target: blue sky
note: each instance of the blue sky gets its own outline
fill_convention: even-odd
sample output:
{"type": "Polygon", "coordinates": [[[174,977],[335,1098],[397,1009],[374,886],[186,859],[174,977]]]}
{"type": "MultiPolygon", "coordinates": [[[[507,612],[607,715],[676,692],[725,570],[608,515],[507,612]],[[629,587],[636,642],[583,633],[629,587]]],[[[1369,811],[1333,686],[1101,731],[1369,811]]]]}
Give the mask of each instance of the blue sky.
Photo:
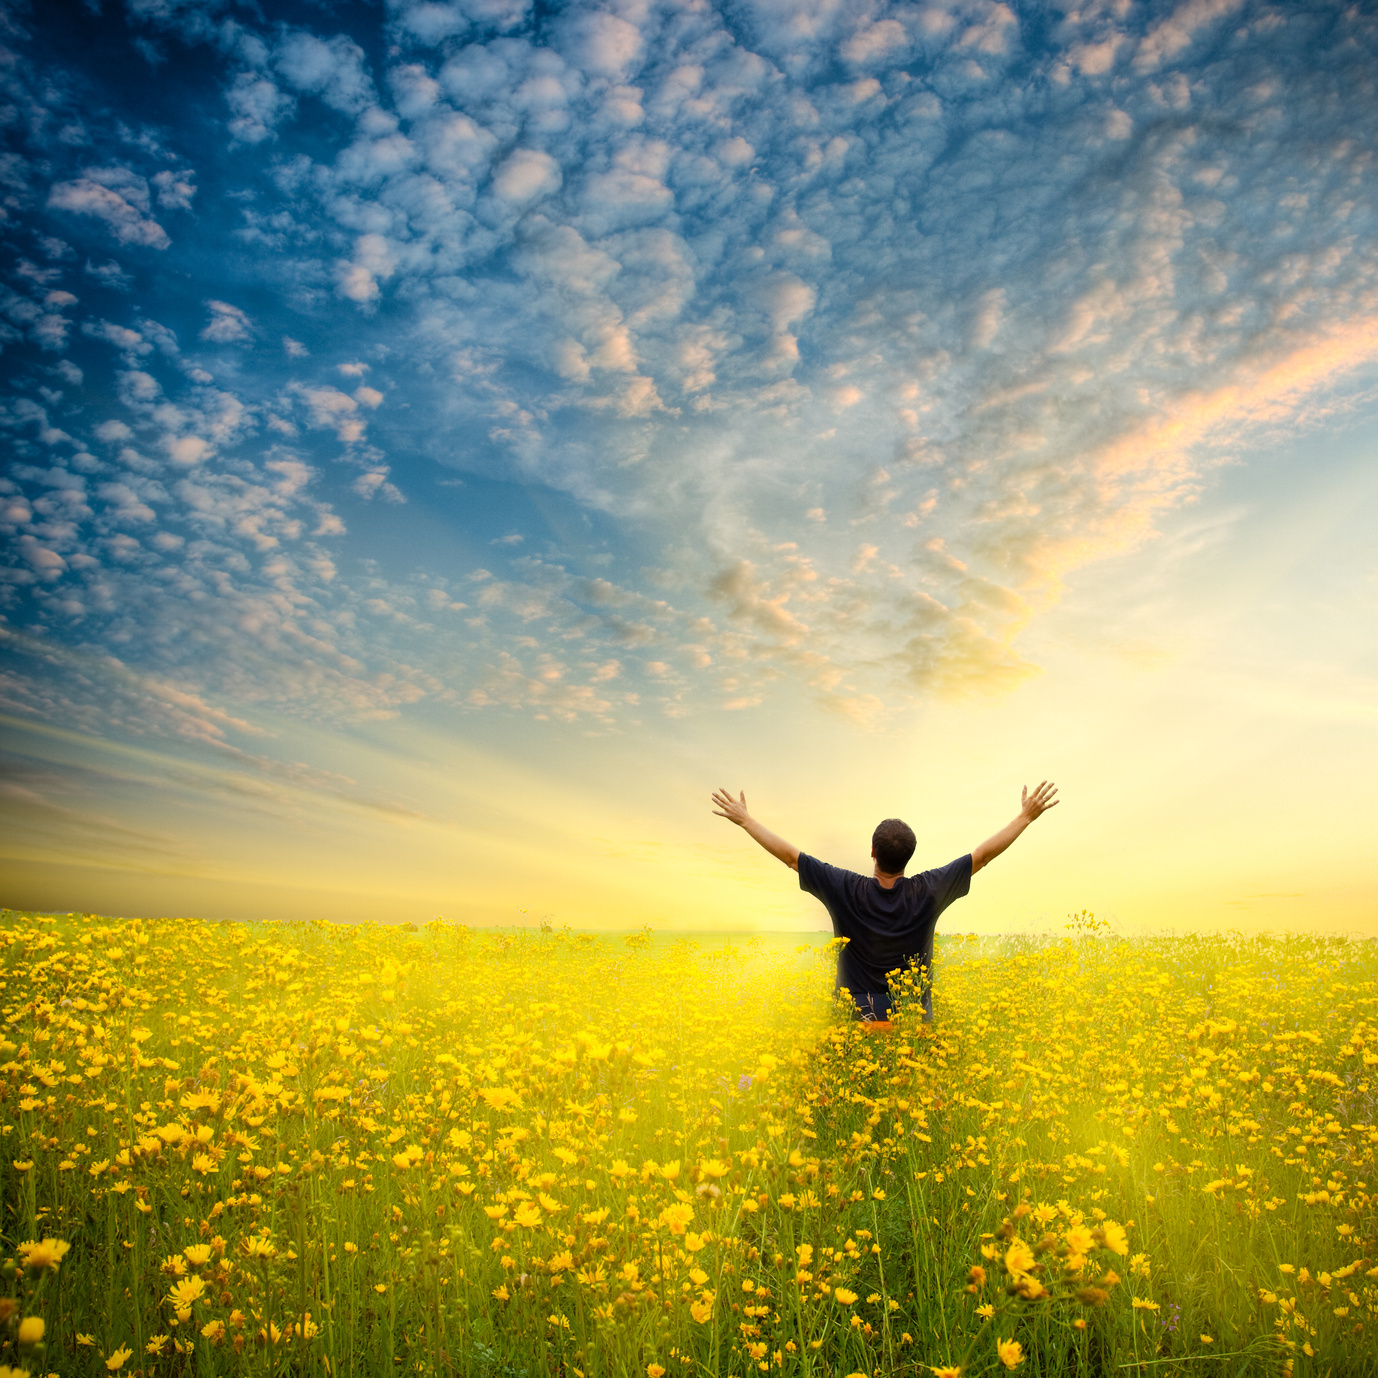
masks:
{"type": "MultiPolygon", "coordinates": [[[[481,749],[482,799],[523,826],[510,781],[538,769],[547,821],[563,789],[612,759],[673,793],[666,752],[726,767],[794,762],[803,739],[846,759],[943,712],[1004,714],[1051,676],[1061,705],[1034,730],[1092,711],[1108,664],[1266,688],[1286,704],[1364,704],[1374,672],[1372,543],[1335,532],[1374,504],[1369,455],[1378,336],[1373,15],[1345,4],[711,3],[523,5],[517,0],[292,5],[110,0],[6,8],[4,93],[0,652],[12,806],[30,833],[10,853],[23,898],[96,905],[115,872],[156,878],[121,893],[129,904],[198,903],[215,876],[252,870],[259,828],[298,837],[307,887],[332,865],[313,841],[340,800],[371,818],[433,820],[435,854],[483,864],[435,788],[359,753],[417,762],[481,749]],[[1336,495],[1267,616],[1256,543],[1319,494],[1336,495]],[[115,749],[152,753],[137,782],[108,758],[115,749]],[[1254,634],[1228,590],[1251,589],[1254,634]],[[1337,638],[1298,655],[1328,616],[1337,638]]],[[[1349,756],[1370,760],[1374,722],[1359,707],[1348,715],[1349,756]]],[[[494,873],[488,916],[522,898],[494,873]]],[[[386,891],[389,842],[370,865],[386,891]]]]}

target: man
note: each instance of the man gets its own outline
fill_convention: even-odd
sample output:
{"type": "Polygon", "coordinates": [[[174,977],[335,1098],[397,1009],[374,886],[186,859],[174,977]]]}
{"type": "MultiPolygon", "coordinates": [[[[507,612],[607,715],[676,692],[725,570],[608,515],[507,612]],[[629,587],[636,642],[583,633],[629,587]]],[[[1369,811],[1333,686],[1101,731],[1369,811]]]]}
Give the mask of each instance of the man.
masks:
{"type": "Polygon", "coordinates": [[[743,791],[735,802],[726,789],[713,793],[714,813],[740,826],[763,848],[799,874],[800,888],[820,900],[829,912],[836,937],[848,939],[839,954],[835,988],[849,992],[859,1018],[874,1028],[888,1028],[892,1001],[889,974],[919,968],[924,1022],[932,1020],[931,985],[934,933],[938,917],[954,901],[968,894],[972,875],[1006,850],[1035,819],[1057,804],[1056,786],[1044,781],[1030,794],[1025,786],[1021,792],[1021,811],[1011,822],[972,851],[942,867],[908,878],[903,874],[917,844],[913,831],[900,819],[886,819],[875,829],[872,842],[873,878],[836,868],[802,852],[764,827],[750,815],[743,791]]]}

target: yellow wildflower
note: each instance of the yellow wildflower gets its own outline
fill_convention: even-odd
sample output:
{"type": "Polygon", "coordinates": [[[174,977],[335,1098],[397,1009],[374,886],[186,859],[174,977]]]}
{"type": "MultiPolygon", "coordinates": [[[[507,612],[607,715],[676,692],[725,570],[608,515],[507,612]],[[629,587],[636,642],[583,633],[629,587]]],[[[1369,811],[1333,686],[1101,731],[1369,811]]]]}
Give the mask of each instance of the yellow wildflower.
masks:
{"type": "Polygon", "coordinates": [[[31,1241],[20,1244],[18,1249],[20,1260],[23,1266],[37,1273],[45,1269],[56,1270],[63,1259],[70,1249],[70,1244],[66,1241],[50,1237],[37,1242],[31,1241]]]}

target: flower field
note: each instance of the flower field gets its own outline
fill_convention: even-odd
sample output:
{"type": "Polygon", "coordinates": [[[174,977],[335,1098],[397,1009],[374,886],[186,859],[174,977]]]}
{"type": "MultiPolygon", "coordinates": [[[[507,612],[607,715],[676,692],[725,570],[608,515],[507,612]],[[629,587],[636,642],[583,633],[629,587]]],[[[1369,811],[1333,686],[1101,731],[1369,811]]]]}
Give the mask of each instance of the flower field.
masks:
{"type": "Polygon", "coordinates": [[[933,1025],[899,1019],[892,1033],[865,1033],[833,1009],[826,949],[526,931],[119,920],[0,912],[0,1181],[0,1374],[452,1374],[502,1378],[786,1374],[1378,1374],[1378,1128],[1378,953],[1374,944],[1300,938],[1116,940],[1085,916],[1060,939],[940,942],[933,1025]]]}

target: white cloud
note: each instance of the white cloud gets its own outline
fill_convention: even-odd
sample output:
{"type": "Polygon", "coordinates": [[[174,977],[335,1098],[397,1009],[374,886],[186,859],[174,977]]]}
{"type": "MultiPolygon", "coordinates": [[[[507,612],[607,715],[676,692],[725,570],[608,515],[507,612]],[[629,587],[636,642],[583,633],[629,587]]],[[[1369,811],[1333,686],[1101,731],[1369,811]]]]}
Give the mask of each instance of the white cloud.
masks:
{"type": "Polygon", "coordinates": [[[562,182],[561,168],[550,155],[538,150],[518,148],[496,169],[492,184],[493,193],[503,201],[524,206],[559,189],[562,182]]]}
{"type": "Polygon", "coordinates": [[[386,237],[380,234],[364,234],[356,242],[353,260],[336,265],[337,290],[344,296],[363,305],[372,304],[380,295],[379,281],[389,279],[397,267],[394,247],[386,237]]]}
{"type": "Polygon", "coordinates": [[[356,114],[373,102],[372,83],[365,69],[363,50],[348,37],[339,34],[325,41],[308,32],[299,30],[286,35],[275,52],[275,65],[283,77],[298,90],[319,96],[326,104],[344,113],[356,114]]]}
{"type": "Polygon", "coordinates": [[[1149,30],[1140,43],[1135,54],[1134,65],[1139,71],[1153,71],[1165,61],[1173,59],[1190,46],[1199,32],[1240,9],[1244,0],[1187,0],[1149,30]]]}
{"type": "Polygon", "coordinates": [[[163,170],[155,174],[153,181],[158,190],[158,200],[160,205],[169,209],[189,210],[196,194],[195,173],[189,170],[181,172],[163,170]]]}
{"type": "MultiPolygon", "coordinates": [[[[1149,13],[1097,5],[1059,11],[1025,52],[1015,7],[978,0],[910,7],[772,0],[687,12],[576,1],[546,27],[506,36],[527,10],[495,3],[391,4],[379,40],[272,30],[217,50],[234,140],[275,144],[237,200],[191,196],[194,139],[142,146],[157,174],[52,161],[59,185],[114,199],[104,211],[53,202],[119,232],[161,235],[149,204],[196,208],[199,263],[235,221],[235,282],[203,289],[256,307],[212,309],[212,343],[281,338],[284,351],[227,352],[214,363],[228,397],[141,314],[117,327],[98,291],[132,281],[120,266],[88,267],[82,329],[119,353],[94,363],[80,414],[50,389],[44,415],[6,405],[6,438],[39,468],[105,466],[82,491],[24,478],[3,509],[63,566],[51,578],[15,554],[15,578],[82,604],[154,609],[201,637],[233,615],[245,692],[307,703],[317,678],[338,712],[386,713],[426,695],[599,720],[631,709],[623,689],[663,712],[764,702],[787,680],[854,715],[916,695],[1007,686],[1028,673],[1015,640],[1077,567],[1145,540],[1181,505],[1208,496],[1221,417],[1242,396],[1280,428],[1344,378],[1345,361],[1370,360],[1378,273],[1363,250],[1371,113],[1329,103],[1343,43],[1375,47],[1356,10],[1347,39],[1295,15],[1291,40],[1207,0],[1149,13]],[[499,571],[458,615],[438,588],[307,550],[344,526],[324,498],[418,502],[432,461],[466,474],[561,494],[610,535],[604,557],[655,548],[663,570],[596,583],[494,546],[499,571]],[[341,464],[298,486],[254,450],[301,425],[305,448],[341,441],[341,464]],[[434,606],[471,642],[406,640],[434,606]],[[116,367],[122,422],[100,413],[116,367]],[[440,665],[490,667],[438,688],[440,665]],[[349,119],[320,110],[287,124],[308,95],[349,119]],[[202,596],[231,609],[197,624],[202,596]],[[175,551],[154,582],[136,570],[175,551]]],[[[45,299],[73,270],[32,238],[4,328],[61,344],[70,306],[45,299]]],[[[199,298],[149,273],[147,309],[165,320],[193,320],[199,298]]]]}
{"type": "Polygon", "coordinates": [[[276,127],[293,113],[295,103],[292,97],[282,92],[270,78],[259,72],[240,72],[224,95],[232,116],[227,126],[235,143],[257,144],[276,136],[276,127]]]}
{"type": "Polygon", "coordinates": [[[587,73],[620,81],[628,77],[635,68],[643,52],[643,40],[640,32],[635,25],[611,13],[597,11],[572,14],[562,25],[562,49],[575,64],[587,73]]]}
{"type": "Polygon", "coordinates": [[[237,343],[252,339],[255,333],[252,322],[243,310],[231,304],[216,300],[209,300],[205,303],[211,312],[210,320],[200,333],[201,339],[220,344],[237,343]]]}
{"type": "Polygon", "coordinates": [[[120,243],[163,250],[169,247],[171,240],[161,226],[148,215],[149,199],[146,181],[122,167],[88,169],[85,175],[74,180],[57,183],[51,189],[48,199],[49,208],[94,217],[102,221],[120,243]]]}
{"type": "Polygon", "coordinates": [[[364,422],[358,416],[359,403],[347,394],[328,386],[297,388],[308,409],[311,423],[314,427],[332,429],[341,441],[351,443],[360,440],[364,433],[364,422]]]}
{"type": "Polygon", "coordinates": [[[379,496],[389,502],[399,504],[405,502],[405,497],[400,491],[388,478],[389,470],[387,466],[380,466],[367,471],[354,480],[352,485],[353,491],[366,500],[379,496]]]}
{"type": "Polygon", "coordinates": [[[90,337],[102,340],[113,345],[130,357],[136,358],[151,353],[154,346],[137,331],[103,320],[94,322],[88,321],[82,323],[82,333],[90,337]]]}

